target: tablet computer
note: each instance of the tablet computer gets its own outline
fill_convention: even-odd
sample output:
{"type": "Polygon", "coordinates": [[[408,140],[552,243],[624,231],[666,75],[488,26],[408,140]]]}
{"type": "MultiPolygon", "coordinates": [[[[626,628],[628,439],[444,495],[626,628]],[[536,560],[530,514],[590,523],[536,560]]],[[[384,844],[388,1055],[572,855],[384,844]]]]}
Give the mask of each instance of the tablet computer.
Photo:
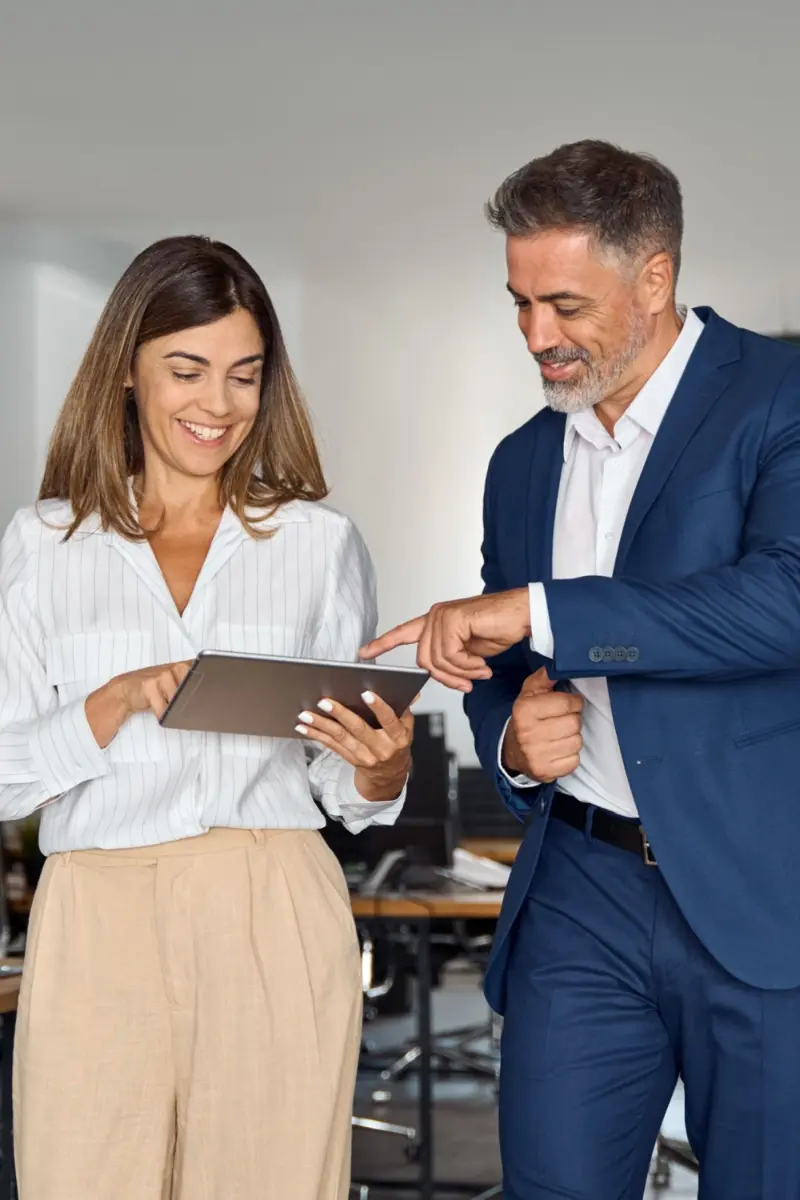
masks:
{"type": "Polygon", "coordinates": [[[379,696],[399,715],[405,711],[429,678],[427,673],[417,668],[390,667],[365,663],[345,663],[208,650],[200,652],[161,719],[163,727],[173,729],[297,739],[298,716],[303,710],[316,711],[320,700],[328,698],[335,700],[357,713],[373,727],[379,727],[379,722],[361,697],[363,692],[371,691],[379,696]]]}

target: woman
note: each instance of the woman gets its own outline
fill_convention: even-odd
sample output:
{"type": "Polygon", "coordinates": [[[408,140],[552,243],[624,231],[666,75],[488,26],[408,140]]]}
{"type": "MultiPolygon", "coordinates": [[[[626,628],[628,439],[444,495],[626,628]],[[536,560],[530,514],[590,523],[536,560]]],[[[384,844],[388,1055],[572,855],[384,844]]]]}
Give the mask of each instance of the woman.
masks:
{"type": "Polygon", "coordinates": [[[124,274],[107,305],[56,425],[37,507],[18,512],[4,538],[0,563],[0,820],[15,820],[42,808],[41,843],[47,857],[32,916],[19,1014],[15,1063],[16,1153],[21,1200],[338,1200],[348,1193],[351,1102],[360,1037],[359,952],[342,873],[316,830],[325,823],[314,801],[352,830],[393,821],[403,801],[413,723],[372,697],[380,731],[334,703],[298,716],[303,741],[165,731],[158,721],[195,653],[204,647],[352,661],[376,627],[373,575],[367,550],[351,523],[320,503],[326,490],[310,427],[271,302],[255,271],[233,249],[200,237],[163,240],[142,253],[124,274]]]}

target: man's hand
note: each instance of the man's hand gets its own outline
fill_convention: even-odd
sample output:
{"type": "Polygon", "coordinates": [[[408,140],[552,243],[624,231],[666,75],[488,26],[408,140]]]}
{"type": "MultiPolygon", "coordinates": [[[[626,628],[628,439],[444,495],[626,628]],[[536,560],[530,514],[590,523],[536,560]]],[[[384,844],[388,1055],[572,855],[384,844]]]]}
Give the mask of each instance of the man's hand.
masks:
{"type": "Polygon", "coordinates": [[[572,693],[555,692],[553,683],[543,667],[527,678],[514,705],[502,750],[503,765],[510,774],[526,775],[540,783],[547,783],[572,773],[578,765],[582,745],[581,724],[582,698],[572,693]]]}
{"type": "Polygon", "coordinates": [[[527,587],[512,591],[491,594],[435,605],[427,615],[398,626],[363,648],[361,658],[373,659],[401,645],[418,644],[417,662],[419,666],[448,687],[466,692],[471,691],[473,680],[490,678],[491,674],[485,660],[497,655],[530,635],[529,593],[527,587]]]}

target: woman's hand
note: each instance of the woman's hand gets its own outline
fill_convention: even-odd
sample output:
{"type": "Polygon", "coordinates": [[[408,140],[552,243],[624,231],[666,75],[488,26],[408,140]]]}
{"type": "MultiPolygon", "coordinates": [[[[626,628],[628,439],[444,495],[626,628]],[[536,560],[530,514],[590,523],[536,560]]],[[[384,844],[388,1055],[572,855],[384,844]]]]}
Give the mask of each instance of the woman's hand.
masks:
{"type": "Polygon", "coordinates": [[[380,729],[373,729],[361,717],[334,701],[322,700],[318,706],[325,715],[304,712],[300,714],[297,732],[326,748],[334,751],[356,768],[355,783],[357,790],[364,799],[377,802],[394,800],[401,794],[410,772],[414,719],[410,709],[400,717],[381,699],[368,692],[362,696],[379,721],[380,729]]]}
{"type": "Polygon", "coordinates": [[[95,739],[103,750],[114,738],[125,721],[133,714],[150,711],[160,720],[189,670],[191,663],[183,662],[144,668],[115,677],[88,696],[85,705],[86,716],[95,739]]]}

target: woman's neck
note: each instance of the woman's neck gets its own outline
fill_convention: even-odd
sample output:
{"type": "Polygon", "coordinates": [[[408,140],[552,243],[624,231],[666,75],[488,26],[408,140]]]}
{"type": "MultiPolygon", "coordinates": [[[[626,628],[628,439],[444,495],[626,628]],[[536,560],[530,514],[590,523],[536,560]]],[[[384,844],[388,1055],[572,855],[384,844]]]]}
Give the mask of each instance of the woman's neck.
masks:
{"type": "Polygon", "coordinates": [[[161,471],[148,469],[134,480],[134,491],[137,501],[140,522],[143,528],[190,527],[218,520],[222,510],[219,489],[219,479],[215,476],[200,479],[189,476],[168,474],[161,471]]]}

